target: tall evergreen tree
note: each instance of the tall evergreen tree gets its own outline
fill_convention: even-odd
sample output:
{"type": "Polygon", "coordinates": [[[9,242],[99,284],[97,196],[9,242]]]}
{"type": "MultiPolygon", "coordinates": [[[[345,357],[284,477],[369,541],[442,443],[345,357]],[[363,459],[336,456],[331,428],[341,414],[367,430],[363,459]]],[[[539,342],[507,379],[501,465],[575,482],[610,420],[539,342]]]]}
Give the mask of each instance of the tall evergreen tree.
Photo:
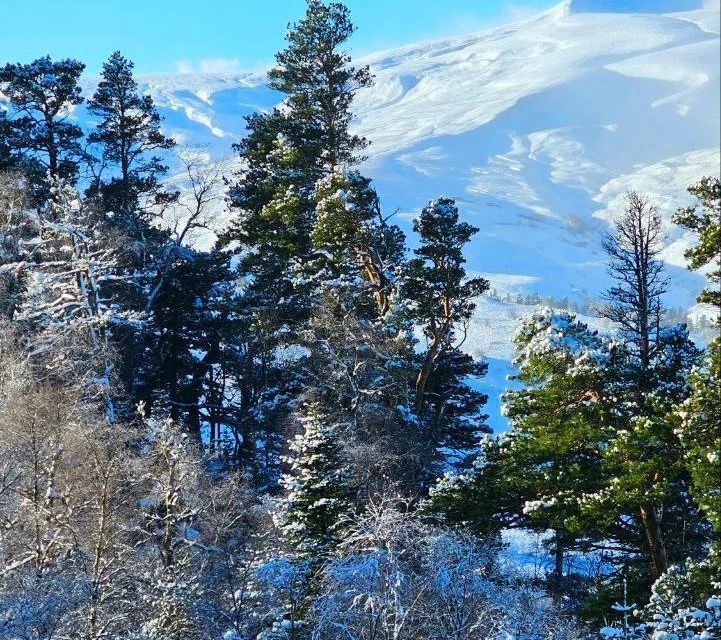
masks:
{"type": "Polygon", "coordinates": [[[88,137],[88,141],[99,145],[103,154],[103,162],[111,165],[114,171],[110,178],[92,186],[91,191],[99,191],[104,203],[104,209],[115,213],[118,222],[135,235],[143,231],[135,228],[144,220],[140,210],[142,196],[153,196],[161,199],[171,197],[161,190],[159,180],[167,171],[167,167],[155,153],[172,148],[176,143],[161,132],[161,118],[150,95],[141,95],[133,75],[133,63],[116,50],[103,65],[102,77],[94,94],[88,102],[88,111],[99,119],[96,128],[88,137]]]}
{"type": "MultiPolygon", "coordinates": [[[[73,182],[77,179],[82,152],[80,141],[83,135],[80,127],[67,120],[73,108],[83,102],[78,82],[85,65],[78,61],[70,59],[53,61],[47,56],[26,64],[7,64],[0,69],[0,90],[9,102],[9,115],[0,125],[5,132],[0,131],[0,139],[5,138],[4,144],[12,153],[21,155],[40,165],[53,178],[59,178],[73,182]]],[[[47,195],[48,184],[43,181],[37,185],[47,195]]]]}
{"type": "Polygon", "coordinates": [[[354,163],[367,142],[347,132],[352,116],[350,107],[358,89],[371,83],[368,68],[355,69],[350,64],[350,56],[341,49],[353,31],[347,7],[337,3],[325,4],[317,0],[309,0],[305,17],[292,27],[287,34],[287,48],[276,55],[276,66],[269,72],[270,86],[286,95],[283,105],[269,114],[256,114],[247,119],[249,134],[237,147],[245,166],[230,193],[232,205],[240,212],[225,235],[225,242],[235,241],[255,249],[241,261],[240,272],[252,274],[253,281],[249,292],[257,303],[282,315],[278,322],[290,321],[293,326],[302,315],[298,313],[309,303],[303,301],[303,287],[294,281],[294,265],[322,257],[312,250],[311,236],[316,220],[316,182],[336,168],[354,163]]]}
{"type": "Polygon", "coordinates": [[[721,583],[721,433],[719,429],[721,422],[721,340],[717,336],[707,348],[702,365],[692,373],[689,380],[691,389],[689,397],[677,408],[675,426],[680,439],[685,465],[688,470],[691,480],[690,492],[694,500],[713,528],[711,550],[711,560],[715,571],[714,582],[721,583]]]}
{"type": "Polygon", "coordinates": [[[489,289],[489,283],[483,278],[466,278],[463,249],[477,229],[465,222],[460,222],[458,210],[453,200],[443,198],[429,203],[414,224],[414,229],[420,236],[420,246],[413,251],[418,256],[408,262],[402,290],[414,323],[422,329],[427,342],[414,383],[415,396],[414,409],[417,416],[425,421],[428,429],[427,438],[430,460],[438,458],[440,449],[446,449],[457,454],[471,447],[479,432],[485,430],[485,416],[479,412],[487,399],[485,395],[471,388],[465,381],[471,376],[482,377],[487,369],[487,364],[476,362],[460,350],[475,307],[473,299],[489,289]]]}
{"type": "MultiPolygon", "coordinates": [[[[178,321],[187,314],[187,307],[166,313],[165,305],[174,298],[174,292],[160,291],[169,282],[172,286],[193,252],[174,242],[168,229],[157,223],[157,218],[177,199],[178,193],[164,189],[161,180],[168,170],[159,154],[172,148],[176,143],[161,132],[161,118],[150,95],[141,95],[133,75],[133,63],[116,50],[104,64],[98,87],[88,103],[88,111],[97,118],[95,128],[88,136],[95,163],[95,178],[85,193],[96,207],[96,225],[118,257],[118,266],[121,271],[132,275],[131,279],[107,282],[105,292],[117,305],[143,315],[147,319],[143,326],[128,326],[117,329],[116,339],[122,346],[118,370],[133,401],[143,399],[150,409],[153,399],[170,392],[173,418],[178,418],[177,403],[188,399],[182,392],[168,391],[174,387],[162,362],[179,364],[176,351],[164,352],[177,336],[178,321]],[[153,303],[164,296],[163,308],[153,309],[153,303]],[[171,326],[158,326],[162,316],[171,326]],[[161,334],[167,338],[165,342],[158,339],[161,334]]],[[[179,365],[176,375],[184,375],[188,372],[179,365]]],[[[186,353],[179,358],[185,362],[193,357],[186,353]]]]}
{"type": "MultiPolygon", "coordinates": [[[[347,131],[352,118],[351,105],[358,89],[371,83],[368,68],[354,69],[350,64],[350,58],[343,48],[353,30],[347,8],[341,4],[309,0],[304,17],[287,31],[287,47],[276,55],[276,66],[269,72],[270,86],[284,94],[283,104],[268,114],[255,114],[247,118],[248,135],[236,148],[243,162],[237,181],[229,190],[231,205],[237,214],[221,238],[221,244],[239,249],[238,271],[242,284],[241,306],[249,336],[246,347],[256,372],[250,377],[263,382],[265,389],[246,394],[255,404],[249,408],[254,424],[277,430],[278,404],[271,399],[280,391],[275,385],[282,385],[284,393],[295,394],[300,365],[292,366],[280,355],[298,348],[313,307],[319,301],[323,283],[337,278],[344,269],[328,247],[327,238],[314,237],[328,194],[324,187],[356,161],[367,142],[347,131]]],[[[352,198],[364,207],[363,219],[375,217],[377,200],[367,181],[355,175],[346,182],[353,182],[352,198]]],[[[360,232],[360,222],[355,229],[355,246],[363,252],[370,234],[360,232]]],[[[370,288],[374,294],[385,288],[379,276],[370,288]]],[[[356,273],[364,267],[357,263],[356,273]]]]}

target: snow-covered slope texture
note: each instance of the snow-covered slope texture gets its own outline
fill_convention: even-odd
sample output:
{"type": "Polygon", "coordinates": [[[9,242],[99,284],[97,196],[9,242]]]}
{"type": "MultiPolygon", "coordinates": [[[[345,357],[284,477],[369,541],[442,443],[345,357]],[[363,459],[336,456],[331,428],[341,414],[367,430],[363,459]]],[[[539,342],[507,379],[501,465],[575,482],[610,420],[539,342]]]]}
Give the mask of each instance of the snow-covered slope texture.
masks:
{"type": "MultiPolygon", "coordinates": [[[[462,37],[414,45],[373,55],[359,62],[371,64],[376,85],[358,96],[356,130],[373,141],[365,171],[374,178],[387,211],[399,210],[397,218],[408,230],[412,218],[429,199],[442,195],[455,197],[466,219],[481,228],[468,252],[470,269],[486,274],[499,289],[583,299],[597,297],[607,284],[599,240],[620,208],[626,188],[643,190],[656,200],[665,219],[686,200],[685,187],[705,174],[719,174],[719,2],[695,0],[567,0],[548,11],[521,22],[462,37]]],[[[161,107],[168,132],[185,144],[206,146],[213,156],[232,156],[231,145],[243,135],[243,114],[271,108],[280,98],[256,75],[179,74],[145,77],[142,81],[161,107]]],[[[690,307],[703,279],[685,270],[681,253],[691,239],[669,226],[667,259],[674,286],[668,303],[690,307]]]]}

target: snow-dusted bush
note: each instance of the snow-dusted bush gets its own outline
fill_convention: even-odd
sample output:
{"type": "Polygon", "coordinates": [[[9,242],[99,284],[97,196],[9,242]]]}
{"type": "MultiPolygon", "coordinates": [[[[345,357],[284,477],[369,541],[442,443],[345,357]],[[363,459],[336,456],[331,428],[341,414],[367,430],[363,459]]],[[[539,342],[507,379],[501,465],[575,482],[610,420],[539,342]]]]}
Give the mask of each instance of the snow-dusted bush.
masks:
{"type": "Polygon", "coordinates": [[[581,631],[558,613],[544,595],[501,571],[497,563],[495,549],[464,533],[427,526],[402,501],[385,498],[371,503],[365,512],[348,522],[347,535],[339,548],[339,557],[328,561],[321,574],[322,594],[315,599],[311,613],[313,638],[317,640],[368,640],[375,638],[446,640],[509,640],[582,639],[581,631]]]}
{"type": "Polygon", "coordinates": [[[258,564],[254,574],[254,595],[256,599],[256,607],[253,616],[263,629],[257,636],[257,640],[283,640],[294,637],[306,628],[305,615],[311,575],[311,564],[307,561],[281,555],[258,564]]]}
{"type": "MultiPolygon", "coordinates": [[[[685,567],[675,565],[671,567],[654,583],[649,603],[641,610],[634,611],[634,616],[642,622],[625,624],[619,623],[600,629],[600,637],[604,640],[610,640],[616,638],[626,638],[634,640],[718,640],[721,636],[721,596],[714,595],[706,599],[705,603],[693,603],[694,591],[692,584],[696,575],[704,570],[703,563],[695,563],[688,561],[685,567]]],[[[623,610],[623,607],[617,606],[617,610],[623,610]]]]}

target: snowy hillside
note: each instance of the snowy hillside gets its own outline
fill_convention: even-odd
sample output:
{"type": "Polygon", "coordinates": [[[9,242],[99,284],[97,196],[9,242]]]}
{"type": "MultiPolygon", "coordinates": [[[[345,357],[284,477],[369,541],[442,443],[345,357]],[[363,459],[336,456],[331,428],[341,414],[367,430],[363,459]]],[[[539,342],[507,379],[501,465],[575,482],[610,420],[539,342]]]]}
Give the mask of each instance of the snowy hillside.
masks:
{"type": "MultiPolygon", "coordinates": [[[[598,242],[629,187],[650,193],[667,218],[685,199],[685,187],[705,174],[719,174],[719,3],[694,0],[629,1],[567,0],[548,11],[524,21],[449,40],[422,43],[373,55],[359,62],[371,64],[376,85],[358,96],[356,129],[373,142],[365,171],[375,179],[386,211],[399,210],[397,217],[405,228],[426,201],[442,194],[456,198],[465,218],[480,228],[468,256],[470,269],[484,273],[499,289],[564,296],[579,300],[597,297],[605,287],[606,277],[598,242]]],[[[271,107],[279,100],[258,75],[177,74],[148,76],[141,79],[161,107],[167,131],[183,144],[206,146],[214,157],[232,156],[231,145],[243,135],[243,115],[271,107]]],[[[689,239],[670,227],[666,259],[674,282],[669,303],[690,308],[703,279],[686,271],[682,254],[689,239]]],[[[489,355],[506,358],[507,347],[489,348],[489,355]]]]}

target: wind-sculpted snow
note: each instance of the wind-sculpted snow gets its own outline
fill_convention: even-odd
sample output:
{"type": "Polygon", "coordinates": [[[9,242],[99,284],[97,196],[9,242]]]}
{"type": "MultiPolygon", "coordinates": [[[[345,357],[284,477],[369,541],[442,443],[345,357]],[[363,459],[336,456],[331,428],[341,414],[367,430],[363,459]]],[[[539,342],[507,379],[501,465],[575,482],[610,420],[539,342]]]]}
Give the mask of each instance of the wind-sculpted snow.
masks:
{"type": "MultiPolygon", "coordinates": [[[[476,35],[409,47],[390,54],[385,53],[367,58],[376,75],[377,85],[360,98],[359,129],[373,139],[375,152],[386,153],[419,141],[447,134],[459,134],[486,124],[527,97],[585,76],[606,66],[646,52],[670,48],[711,38],[691,22],[665,16],[633,14],[576,13],[569,3],[563,3],[536,18],[476,35]]],[[[622,100],[622,93],[611,97],[622,100]]]]}

